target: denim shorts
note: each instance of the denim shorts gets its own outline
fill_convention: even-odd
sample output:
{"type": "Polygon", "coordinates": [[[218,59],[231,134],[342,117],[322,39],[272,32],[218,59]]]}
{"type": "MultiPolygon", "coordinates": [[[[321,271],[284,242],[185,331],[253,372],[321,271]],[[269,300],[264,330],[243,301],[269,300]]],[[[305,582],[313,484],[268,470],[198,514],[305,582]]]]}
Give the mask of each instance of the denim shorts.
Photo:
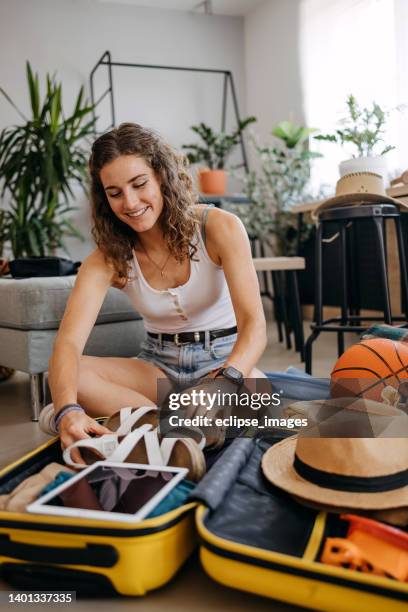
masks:
{"type": "Polygon", "coordinates": [[[162,370],[171,381],[182,387],[187,387],[195,384],[213,370],[222,366],[232,351],[237,338],[237,333],[236,333],[209,341],[209,335],[206,342],[195,342],[178,345],[173,342],[154,339],[148,336],[141,346],[142,350],[137,356],[138,358],[152,363],[162,370]]]}

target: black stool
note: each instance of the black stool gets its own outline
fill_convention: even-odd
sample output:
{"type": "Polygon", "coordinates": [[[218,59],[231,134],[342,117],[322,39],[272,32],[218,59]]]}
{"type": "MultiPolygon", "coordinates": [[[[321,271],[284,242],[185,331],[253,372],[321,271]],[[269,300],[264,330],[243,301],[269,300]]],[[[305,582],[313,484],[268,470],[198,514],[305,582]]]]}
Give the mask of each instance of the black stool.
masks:
{"type": "Polygon", "coordinates": [[[379,290],[382,296],[383,306],[383,322],[390,324],[394,321],[403,321],[408,322],[408,305],[407,268],[399,210],[397,206],[386,203],[343,207],[323,210],[319,216],[319,223],[316,234],[314,322],[311,326],[312,332],[305,344],[305,371],[311,375],[312,365],[312,344],[323,331],[337,333],[339,357],[344,351],[344,333],[349,331],[360,333],[368,328],[370,324],[364,326],[363,321],[378,321],[380,317],[360,316],[358,307],[354,309],[350,307],[350,284],[348,260],[349,241],[347,234],[354,221],[362,222],[370,221],[374,228],[373,243],[376,247],[379,258],[379,290]],[[323,320],[323,243],[328,240],[323,238],[325,228],[334,223],[338,230],[331,240],[335,237],[339,239],[340,258],[340,267],[338,275],[341,297],[341,316],[323,320]],[[406,316],[392,316],[388,280],[385,229],[384,225],[387,219],[393,219],[395,224],[400,265],[402,309],[406,316]]]}

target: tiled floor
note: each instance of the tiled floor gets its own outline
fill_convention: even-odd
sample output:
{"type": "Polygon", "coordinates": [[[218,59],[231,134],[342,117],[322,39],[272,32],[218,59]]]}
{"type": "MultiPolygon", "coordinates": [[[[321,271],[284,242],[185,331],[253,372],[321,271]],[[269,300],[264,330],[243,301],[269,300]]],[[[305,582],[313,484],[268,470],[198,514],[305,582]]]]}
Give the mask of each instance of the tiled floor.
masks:
{"type": "MultiPolygon", "coordinates": [[[[249,610],[288,611],[296,608],[281,603],[225,588],[210,580],[200,568],[198,558],[191,558],[171,583],[141,599],[132,599],[79,601],[72,606],[77,610],[90,610],[98,606],[99,611],[117,609],[138,608],[144,612],[166,611],[170,612],[182,609],[198,612],[208,610],[225,611],[249,610]]],[[[10,463],[36,447],[48,438],[30,418],[29,389],[28,375],[17,373],[8,381],[0,384],[0,468],[10,463]]],[[[283,371],[291,364],[304,369],[296,352],[286,350],[284,345],[278,343],[276,337],[276,326],[269,318],[268,329],[269,343],[260,363],[261,369],[283,371]]],[[[314,375],[323,377],[328,375],[336,358],[336,342],[333,334],[323,334],[315,344],[313,367],[314,375]]],[[[0,582],[0,590],[8,589],[7,585],[0,582]]],[[[304,332],[308,333],[307,323],[304,332]]]]}

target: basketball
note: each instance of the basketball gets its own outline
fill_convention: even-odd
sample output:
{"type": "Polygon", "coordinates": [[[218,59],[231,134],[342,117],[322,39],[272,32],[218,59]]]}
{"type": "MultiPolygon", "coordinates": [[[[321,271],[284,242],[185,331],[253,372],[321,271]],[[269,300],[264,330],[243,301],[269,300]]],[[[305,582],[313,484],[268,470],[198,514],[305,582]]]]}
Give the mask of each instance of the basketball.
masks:
{"type": "Polygon", "coordinates": [[[363,397],[382,402],[381,392],[387,386],[391,386],[397,389],[402,382],[407,382],[408,376],[408,343],[382,338],[372,338],[360,342],[352,346],[343,353],[337,361],[331,374],[331,397],[363,397]]]}

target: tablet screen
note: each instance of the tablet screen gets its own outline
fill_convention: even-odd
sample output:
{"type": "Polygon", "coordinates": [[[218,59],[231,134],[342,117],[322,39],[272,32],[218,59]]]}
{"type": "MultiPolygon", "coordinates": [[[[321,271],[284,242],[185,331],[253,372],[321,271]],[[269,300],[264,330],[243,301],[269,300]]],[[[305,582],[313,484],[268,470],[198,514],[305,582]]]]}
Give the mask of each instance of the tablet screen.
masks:
{"type": "Polygon", "coordinates": [[[153,497],[174,478],[177,474],[173,472],[162,472],[155,469],[134,468],[118,466],[119,467],[97,465],[93,470],[83,475],[83,477],[70,484],[68,480],[66,488],[58,494],[46,501],[45,506],[55,506],[128,514],[136,514],[153,497]]]}

